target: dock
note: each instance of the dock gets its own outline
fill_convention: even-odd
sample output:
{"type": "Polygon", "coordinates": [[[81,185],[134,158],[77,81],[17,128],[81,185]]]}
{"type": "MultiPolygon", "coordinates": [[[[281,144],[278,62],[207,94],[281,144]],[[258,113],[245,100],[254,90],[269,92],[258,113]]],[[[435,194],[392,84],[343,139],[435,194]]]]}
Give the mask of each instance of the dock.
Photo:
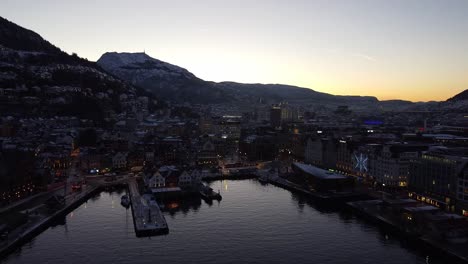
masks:
{"type": "Polygon", "coordinates": [[[337,202],[342,203],[350,201],[363,199],[367,199],[367,195],[359,192],[317,192],[306,189],[300,185],[287,180],[281,177],[277,176],[278,177],[268,177],[262,181],[267,182],[279,187],[305,195],[314,199],[323,201],[328,202],[337,202]]]}
{"type": "Polygon", "coordinates": [[[427,235],[412,231],[397,222],[393,221],[380,213],[373,208],[382,203],[383,201],[379,199],[374,199],[374,200],[347,202],[346,205],[358,215],[364,219],[383,228],[387,231],[399,237],[403,238],[411,243],[428,252],[430,252],[434,255],[447,260],[447,263],[468,263],[468,255],[466,252],[466,244],[452,244],[448,242],[435,239],[427,235]]]}
{"type": "Polygon", "coordinates": [[[168,228],[167,223],[163,215],[157,202],[149,197],[145,196],[141,196],[138,187],[137,182],[133,179],[129,179],[128,184],[130,195],[134,226],[137,237],[150,236],[161,234],[168,234],[168,228]]]}
{"type": "Polygon", "coordinates": [[[93,181],[93,184],[85,186],[81,192],[70,194],[64,197],[64,204],[53,213],[49,215],[40,217],[38,220],[30,223],[26,226],[19,228],[9,234],[10,238],[6,241],[0,241],[0,258],[4,257],[23,245],[48,228],[55,221],[65,216],[85,202],[94,195],[100,193],[103,189],[115,186],[119,186],[128,185],[130,192],[131,203],[135,230],[137,237],[157,235],[168,233],[168,227],[165,219],[161,212],[159,205],[148,197],[142,197],[139,192],[135,177],[134,179],[125,178],[114,182],[106,182],[98,180],[93,181]]]}

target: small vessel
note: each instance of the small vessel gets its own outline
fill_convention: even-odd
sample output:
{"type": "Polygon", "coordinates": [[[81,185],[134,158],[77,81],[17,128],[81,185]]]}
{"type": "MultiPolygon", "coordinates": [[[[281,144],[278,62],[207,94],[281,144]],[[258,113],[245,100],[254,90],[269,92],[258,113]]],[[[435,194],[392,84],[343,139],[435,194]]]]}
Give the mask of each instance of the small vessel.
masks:
{"type": "Polygon", "coordinates": [[[260,179],[258,179],[260,183],[265,184],[267,184],[269,181],[269,177],[266,175],[262,175],[262,176],[258,178],[260,179]]]}
{"type": "Polygon", "coordinates": [[[205,186],[204,187],[203,186],[199,192],[201,196],[204,200],[212,200],[214,199],[220,201],[222,198],[218,189],[218,193],[214,192],[212,188],[205,186]]]}
{"type": "Polygon", "coordinates": [[[263,171],[259,171],[257,175],[258,175],[258,181],[263,184],[268,184],[270,179],[270,175],[273,173],[271,171],[261,170],[263,171]]]}
{"type": "Polygon", "coordinates": [[[129,207],[131,202],[129,196],[127,195],[123,195],[121,198],[121,203],[124,207],[128,208],[129,207]]]}

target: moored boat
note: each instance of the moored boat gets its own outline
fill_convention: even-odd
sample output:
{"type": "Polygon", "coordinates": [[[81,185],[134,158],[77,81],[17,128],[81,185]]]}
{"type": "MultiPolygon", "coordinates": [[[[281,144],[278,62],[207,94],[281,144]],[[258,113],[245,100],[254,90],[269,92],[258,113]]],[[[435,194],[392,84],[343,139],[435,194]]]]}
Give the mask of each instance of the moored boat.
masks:
{"type": "Polygon", "coordinates": [[[129,207],[131,202],[130,199],[128,195],[123,195],[121,198],[121,203],[123,206],[128,208],[129,207]]]}

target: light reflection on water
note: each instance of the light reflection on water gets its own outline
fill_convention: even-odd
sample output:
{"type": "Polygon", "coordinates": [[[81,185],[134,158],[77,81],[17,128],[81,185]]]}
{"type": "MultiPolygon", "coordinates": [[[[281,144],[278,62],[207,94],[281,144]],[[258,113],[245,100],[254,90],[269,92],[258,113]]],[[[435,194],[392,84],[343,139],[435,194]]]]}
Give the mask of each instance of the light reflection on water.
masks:
{"type": "Polygon", "coordinates": [[[219,189],[223,197],[222,201],[209,204],[199,199],[172,201],[164,213],[170,229],[169,235],[149,238],[135,238],[131,209],[120,206],[120,198],[125,191],[105,193],[96,196],[70,214],[62,224],[50,228],[7,258],[4,263],[197,263],[349,263],[424,263],[428,260],[424,254],[408,249],[410,245],[359,219],[349,212],[339,208],[334,208],[308,200],[304,197],[270,185],[263,185],[253,180],[219,181],[209,183],[215,191],[219,189]]]}

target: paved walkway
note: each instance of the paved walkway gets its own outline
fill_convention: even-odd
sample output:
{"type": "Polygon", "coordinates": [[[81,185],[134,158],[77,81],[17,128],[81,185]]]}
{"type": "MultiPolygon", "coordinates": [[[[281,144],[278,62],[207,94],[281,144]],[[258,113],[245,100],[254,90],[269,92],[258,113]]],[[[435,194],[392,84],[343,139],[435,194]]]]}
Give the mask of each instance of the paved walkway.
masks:
{"type": "Polygon", "coordinates": [[[8,212],[16,208],[38,199],[46,195],[48,195],[51,193],[47,192],[42,192],[26,198],[18,201],[6,206],[0,208],[0,214],[8,212]]]}

